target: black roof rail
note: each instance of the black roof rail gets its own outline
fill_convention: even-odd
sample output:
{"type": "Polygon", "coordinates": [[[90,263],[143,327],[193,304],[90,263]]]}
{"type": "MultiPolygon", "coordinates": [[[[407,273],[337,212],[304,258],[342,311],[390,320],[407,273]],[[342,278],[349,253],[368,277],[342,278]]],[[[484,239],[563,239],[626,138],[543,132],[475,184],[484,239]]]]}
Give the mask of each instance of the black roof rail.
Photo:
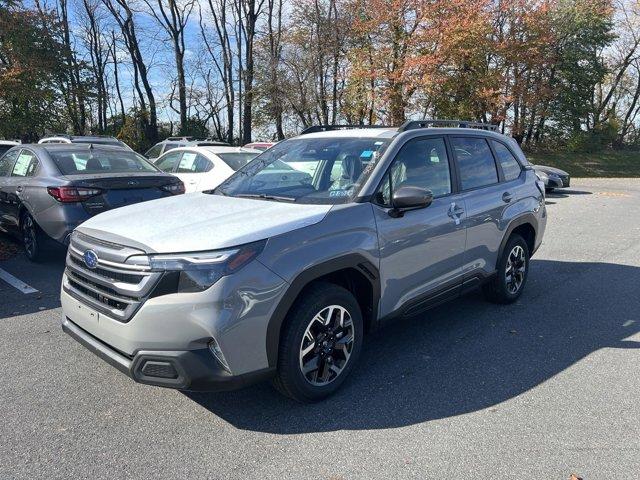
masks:
{"type": "Polygon", "coordinates": [[[313,133],[326,131],[330,131],[346,129],[375,128],[394,128],[386,125],[367,125],[359,124],[355,125],[351,124],[346,124],[344,125],[313,125],[303,130],[299,135],[303,135],[313,133]]]}
{"type": "Polygon", "coordinates": [[[458,120],[436,119],[426,119],[422,120],[411,120],[406,122],[398,128],[398,132],[404,132],[404,131],[422,128],[437,127],[470,128],[494,131],[498,131],[498,125],[486,123],[458,120]]]}

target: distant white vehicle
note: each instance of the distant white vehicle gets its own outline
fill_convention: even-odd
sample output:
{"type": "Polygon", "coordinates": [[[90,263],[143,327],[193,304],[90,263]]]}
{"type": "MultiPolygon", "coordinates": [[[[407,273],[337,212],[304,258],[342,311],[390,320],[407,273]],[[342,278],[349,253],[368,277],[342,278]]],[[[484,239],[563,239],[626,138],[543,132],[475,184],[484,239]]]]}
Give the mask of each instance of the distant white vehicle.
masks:
{"type": "Polygon", "coordinates": [[[19,145],[19,142],[8,140],[0,140],[0,156],[1,156],[7,151],[11,148],[16,145],[19,145]]]}
{"type": "Polygon", "coordinates": [[[144,156],[149,160],[155,163],[158,158],[170,150],[181,147],[214,146],[230,146],[228,143],[211,139],[195,139],[194,137],[186,136],[181,137],[170,137],[156,144],[144,153],[144,156]]]}
{"type": "Polygon", "coordinates": [[[185,186],[186,193],[213,189],[262,152],[257,150],[240,147],[220,146],[195,146],[191,147],[181,147],[175,148],[163,154],[153,162],[157,167],[165,172],[172,173],[182,180],[185,186]]]}

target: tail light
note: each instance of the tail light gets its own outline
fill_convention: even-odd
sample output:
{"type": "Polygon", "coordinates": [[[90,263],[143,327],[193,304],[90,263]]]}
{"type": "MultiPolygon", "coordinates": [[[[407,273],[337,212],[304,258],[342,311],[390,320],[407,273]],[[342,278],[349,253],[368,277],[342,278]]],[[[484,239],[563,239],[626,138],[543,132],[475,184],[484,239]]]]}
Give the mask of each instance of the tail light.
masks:
{"type": "Polygon", "coordinates": [[[47,190],[52,197],[59,202],[66,203],[81,202],[102,193],[103,190],[96,188],[62,186],[60,187],[48,187],[47,190]]]}
{"type": "Polygon", "coordinates": [[[160,188],[174,195],[183,194],[185,193],[185,187],[182,181],[178,181],[178,182],[165,185],[160,188]]]}

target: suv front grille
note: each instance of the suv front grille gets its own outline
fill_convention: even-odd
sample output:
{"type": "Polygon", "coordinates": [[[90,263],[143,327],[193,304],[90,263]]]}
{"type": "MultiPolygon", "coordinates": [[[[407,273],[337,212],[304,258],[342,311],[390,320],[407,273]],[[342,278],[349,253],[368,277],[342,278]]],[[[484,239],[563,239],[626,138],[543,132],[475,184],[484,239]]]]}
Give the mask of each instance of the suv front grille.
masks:
{"type": "MultiPolygon", "coordinates": [[[[92,271],[99,275],[114,281],[137,284],[143,279],[143,276],[135,274],[129,274],[98,267],[92,270],[92,271]]],[[[81,268],[86,268],[84,261],[80,259],[74,255],[70,255],[70,260],[77,266],[81,268]]]]}
{"type": "Polygon", "coordinates": [[[66,280],[63,285],[64,290],[80,301],[118,321],[125,322],[129,321],[135,313],[151,294],[161,277],[162,272],[152,272],[147,267],[134,265],[126,263],[126,256],[121,252],[130,253],[136,255],[144,252],[106,242],[98,241],[85,235],[72,237],[67,257],[66,268],[66,280]],[[83,256],[87,249],[95,251],[98,257],[98,264],[95,268],[91,269],[85,264],[83,256]]]}

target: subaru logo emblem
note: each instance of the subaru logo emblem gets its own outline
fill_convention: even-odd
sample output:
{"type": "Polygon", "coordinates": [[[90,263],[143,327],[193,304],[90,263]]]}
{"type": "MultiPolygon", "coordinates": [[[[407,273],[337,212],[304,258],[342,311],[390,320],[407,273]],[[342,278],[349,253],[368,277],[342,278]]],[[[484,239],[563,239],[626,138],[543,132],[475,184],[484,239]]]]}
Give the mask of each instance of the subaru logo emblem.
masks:
{"type": "Polygon", "coordinates": [[[86,251],[85,251],[83,256],[84,260],[85,263],[88,268],[92,269],[96,268],[96,267],[98,263],[98,257],[96,253],[92,250],[88,250],[86,251]]]}

